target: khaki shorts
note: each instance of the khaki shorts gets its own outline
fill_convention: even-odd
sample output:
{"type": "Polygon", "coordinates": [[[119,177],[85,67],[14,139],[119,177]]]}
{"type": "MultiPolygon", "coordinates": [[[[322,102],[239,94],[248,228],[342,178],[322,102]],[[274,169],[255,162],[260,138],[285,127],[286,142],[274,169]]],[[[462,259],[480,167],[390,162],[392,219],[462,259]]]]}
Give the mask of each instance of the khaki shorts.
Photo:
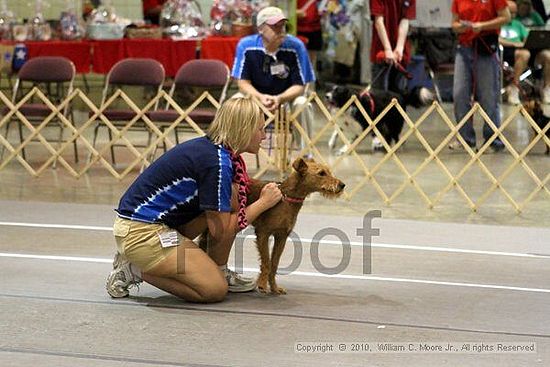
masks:
{"type": "Polygon", "coordinates": [[[137,266],[144,272],[146,272],[153,268],[168,257],[174,251],[176,251],[177,247],[162,247],[159,235],[166,232],[175,231],[177,234],[178,244],[187,239],[175,230],[163,224],[153,224],[130,220],[117,217],[113,226],[113,231],[115,238],[118,252],[124,255],[129,261],[137,266]]]}

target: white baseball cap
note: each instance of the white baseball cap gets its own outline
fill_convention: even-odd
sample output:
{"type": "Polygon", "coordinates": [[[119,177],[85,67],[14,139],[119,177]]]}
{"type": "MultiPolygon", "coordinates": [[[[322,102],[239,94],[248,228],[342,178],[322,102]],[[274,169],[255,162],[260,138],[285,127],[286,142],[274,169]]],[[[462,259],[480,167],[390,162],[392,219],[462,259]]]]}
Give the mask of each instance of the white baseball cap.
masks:
{"type": "Polygon", "coordinates": [[[288,20],[288,19],[280,8],[271,6],[272,7],[267,7],[261,10],[257,15],[256,23],[258,27],[265,23],[269,25],[274,25],[283,20],[288,20]]]}

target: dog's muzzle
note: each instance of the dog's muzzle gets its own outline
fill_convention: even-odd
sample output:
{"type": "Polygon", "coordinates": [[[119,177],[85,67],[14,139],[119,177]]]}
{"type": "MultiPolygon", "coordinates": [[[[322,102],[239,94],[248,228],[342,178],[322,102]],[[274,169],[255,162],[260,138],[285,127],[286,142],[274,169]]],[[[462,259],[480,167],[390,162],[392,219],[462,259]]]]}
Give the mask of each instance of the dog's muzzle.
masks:
{"type": "Polygon", "coordinates": [[[325,93],[325,100],[329,108],[330,107],[336,107],[336,105],[334,101],[334,96],[332,91],[330,91],[325,93]]]}

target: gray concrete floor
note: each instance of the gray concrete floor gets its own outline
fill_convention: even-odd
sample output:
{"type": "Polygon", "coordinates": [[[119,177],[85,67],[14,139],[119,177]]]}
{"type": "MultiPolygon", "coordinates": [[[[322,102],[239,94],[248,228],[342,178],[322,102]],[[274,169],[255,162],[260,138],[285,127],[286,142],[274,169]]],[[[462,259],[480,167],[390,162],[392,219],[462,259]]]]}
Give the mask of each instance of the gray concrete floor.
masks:
{"type": "MultiPolygon", "coordinates": [[[[550,364],[550,328],[547,315],[550,308],[550,200],[542,194],[524,213],[518,214],[501,197],[491,201],[478,212],[471,212],[455,194],[434,209],[428,209],[408,190],[398,203],[386,207],[368,185],[354,200],[327,201],[315,195],[306,202],[295,230],[300,242],[293,246],[290,242],[281,262],[282,270],[297,262],[292,273],[279,275],[279,283],[289,291],[286,296],[272,296],[256,293],[230,294],[224,302],[212,305],[188,304],[148,285],[132,290],[129,299],[110,300],[103,287],[110,268],[115,245],[110,230],[117,201],[134,176],[118,182],[101,170],[76,181],[60,167],[34,179],[15,162],[0,172],[0,309],[0,366],[445,366],[546,366],[550,364]],[[295,350],[298,343],[347,344],[346,353],[300,353],[295,350]],[[500,344],[528,343],[537,346],[534,353],[474,352],[500,344]],[[424,343],[470,347],[470,351],[420,353],[419,346],[424,343]],[[374,219],[371,226],[380,232],[369,241],[362,237],[366,212],[379,209],[382,217],[374,219]],[[411,352],[381,352],[379,344],[414,346],[411,352]],[[368,343],[371,352],[349,352],[354,343],[368,343]],[[336,268],[340,265],[344,268],[330,277],[320,267],[336,268]],[[327,234],[318,245],[311,241],[324,230],[327,234]]],[[[240,237],[243,256],[231,255],[231,264],[242,264],[247,275],[255,275],[258,265],[253,239],[240,237]]],[[[337,174],[349,182],[358,182],[354,162],[348,159],[337,174]]],[[[549,171],[548,158],[536,153],[530,158],[541,174],[549,171]]],[[[425,128],[431,138],[440,135],[442,126],[433,121],[425,128]]],[[[416,160],[415,142],[404,147],[404,159],[416,160]]],[[[446,154],[447,163],[459,166],[464,155],[446,154]]],[[[485,157],[493,168],[503,163],[495,155],[485,157]]],[[[530,185],[528,179],[514,181],[517,187],[530,185]]],[[[383,179],[392,181],[392,170],[383,172],[383,179]]],[[[363,160],[377,159],[365,153],[363,160]]]]}

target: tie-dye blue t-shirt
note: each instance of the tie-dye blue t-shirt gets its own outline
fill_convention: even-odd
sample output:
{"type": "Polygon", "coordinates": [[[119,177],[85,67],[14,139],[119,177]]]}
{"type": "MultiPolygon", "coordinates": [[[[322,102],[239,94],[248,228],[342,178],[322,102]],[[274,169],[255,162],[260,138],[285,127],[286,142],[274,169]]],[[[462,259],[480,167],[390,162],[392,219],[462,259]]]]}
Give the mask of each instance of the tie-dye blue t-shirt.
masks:
{"type": "Polygon", "coordinates": [[[168,151],[154,162],[141,174],[137,178],[122,197],[116,210],[119,216],[127,219],[150,223],[163,223],[173,228],[186,223],[198,216],[206,210],[225,212],[231,211],[231,195],[233,170],[229,151],[222,146],[213,144],[207,137],[200,137],[180,144],[168,151]]]}

